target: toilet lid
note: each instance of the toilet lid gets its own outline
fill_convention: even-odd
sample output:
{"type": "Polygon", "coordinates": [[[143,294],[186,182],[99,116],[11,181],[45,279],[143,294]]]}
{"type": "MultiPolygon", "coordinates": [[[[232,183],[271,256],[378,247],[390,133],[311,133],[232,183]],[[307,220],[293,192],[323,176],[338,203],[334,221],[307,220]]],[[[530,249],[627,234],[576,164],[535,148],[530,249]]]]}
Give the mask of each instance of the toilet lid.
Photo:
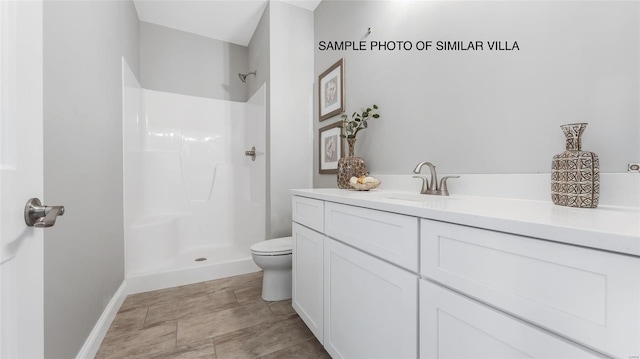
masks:
{"type": "Polygon", "coordinates": [[[255,244],[250,247],[252,252],[258,254],[276,255],[287,254],[292,253],[292,248],[293,244],[292,237],[284,237],[282,238],[272,239],[263,241],[255,244]]]}

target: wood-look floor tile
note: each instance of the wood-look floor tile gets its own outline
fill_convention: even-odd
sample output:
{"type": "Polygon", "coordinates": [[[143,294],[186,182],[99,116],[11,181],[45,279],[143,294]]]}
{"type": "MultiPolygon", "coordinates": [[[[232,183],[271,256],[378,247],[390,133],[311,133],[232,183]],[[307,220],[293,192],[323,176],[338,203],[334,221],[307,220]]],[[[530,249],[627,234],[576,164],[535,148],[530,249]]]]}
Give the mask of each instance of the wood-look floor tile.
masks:
{"type": "Polygon", "coordinates": [[[174,349],[176,346],[176,323],[160,325],[140,330],[117,336],[108,337],[104,339],[96,356],[97,359],[110,358],[137,358],[174,349]]]}
{"type": "Polygon", "coordinates": [[[229,358],[262,358],[266,359],[309,358],[328,359],[328,355],[291,307],[291,300],[275,302],[264,302],[261,297],[263,272],[250,274],[150,292],[132,295],[127,298],[113,322],[95,358],[153,358],[157,359],[178,358],[204,359],[229,358]]]}
{"type": "Polygon", "coordinates": [[[239,303],[244,303],[256,301],[261,301],[262,299],[261,294],[262,296],[262,285],[244,288],[234,290],[235,295],[239,303]]]}
{"type": "Polygon", "coordinates": [[[277,320],[263,323],[214,338],[216,348],[217,359],[245,359],[255,358],[285,349],[313,337],[312,333],[299,318],[294,317],[289,319],[277,320]]]}
{"type": "Polygon", "coordinates": [[[315,337],[303,342],[302,342],[281,350],[261,357],[261,359],[302,359],[300,358],[309,359],[331,359],[330,355],[325,350],[315,337]]]}
{"type": "Polygon", "coordinates": [[[216,359],[216,354],[214,344],[212,339],[209,339],[202,342],[195,343],[191,345],[183,346],[177,348],[173,350],[152,355],[148,358],[153,359],[171,359],[175,358],[186,359],[216,359]]]}
{"type": "Polygon", "coordinates": [[[177,342],[179,346],[192,342],[196,342],[207,338],[211,338],[217,336],[255,325],[272,319],[273,317],[266,302],[255,302],[229,309],[219,311],[209,314],[196,317],[183,319],[178,321],[177,342]]]}
{"type": "Polygon", "coordinates": [[[170,303],[158,305],[150,307],[145,321],[143,326],[147,327],[164,322],[168,322],[191,317],[199,316],[221,310],[227,309],[238,305],[235,295],[232,291],[221,291],[198,297],[181,301],[178,303],[170,303]]]}
{"type": "Polygon", "coordinates": [[[135,294],[129,296],[128,295],[119,311],[124,311],[141,307],[147,307],[162,304],[171,303],[175,303],[179,301],[206,295],[207,294],[204,282],[194,284],[153,291],[135,294]]]}
{"type": "Polygon", "coordinates": [[[133,331],[142,329],[144,324],[145,318],[147,314],[147,310],[146,306],[141,308],[137,308],[126,311],[119,311],[116,315],[106,335],[106,337],[116,336],[128,333],[133,331]]]}
{"type": "Polygon", "coordinates": [[[262,272],[256,272],[242,275],[205,282],[207,292],[212,292],[228,290],[233,290],[250,287],[258,286],[262,286],[262,272]]]}
{"type": "Polygon", "coordinates": [[[281,317],[296,316],[297,314],[292,306],[291,300],[285,300],[283,301],[271,302],[268,304],[271,311],[276,317],[281,317]]]}

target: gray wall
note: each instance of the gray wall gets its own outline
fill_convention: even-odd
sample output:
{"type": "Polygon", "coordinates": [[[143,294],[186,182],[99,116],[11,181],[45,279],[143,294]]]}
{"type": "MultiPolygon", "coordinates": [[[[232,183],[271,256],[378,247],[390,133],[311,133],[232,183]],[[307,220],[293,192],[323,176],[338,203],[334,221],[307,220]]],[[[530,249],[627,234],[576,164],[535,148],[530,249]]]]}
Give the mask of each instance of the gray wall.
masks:
{"type": "Polygon", "coordinates": [[[122,125],[121,56],[125,57],[134,71],[138,72],[138,19],[132,1],[51,2],[45,1],[44,7],[44,199],[47,205],[65,205],[66,212],[53,227],[44,231],[45,281],[45,358],[71,358],[76,356],[105,307],[124,279],[123,207],[122,186],[122,125]]]}
{"type": "MultiPolygon", "coordinates": [[[[266,139],[266,148],[270,148],[270,137],[266,135],[270,130],[270,117],[271,101],[269,84],[270,83],[270,6],[268,3],[248,46],[248,53],[249,71],[256,71],[256,76],[249,76],[247,79],[247,85],[249,98],[256,92],[263,83],[267,83],[266,90],[266,131],[265,135],[266,139]]],[[[270,175],[271,162],[269,153],[266,154],[266,210],[266,216],[265,221],[266,225],[265,232],[267,237],[271,238],[271,195],[270,188],[271,184],[270,175]]]]}
{"type": "MultiPolygon", "coordinates": [[[[431,160],[441,173],[549,173],[551,156],[564,150],[564,138],[558,126],[565,123],[588,122],[582,148],[599,153],[602,172],[625,172],[627,162],[640,160],[639,67],[639,3],[607,1],[549,1],[537,2],[481,1],[477,2],[437,1],[322,1],[315,12],[315,78],[342,56],[345,62],[346,110],[350,113],[376,102],[380,107],[381,119],[371,121],[369,128],[357,135],[356,155],[364,157],[371,172],[379,174],[409,174],[418,161],[431,160]],[[432,40],[467,41],[505,40],[518,42],[520,51],[348,51],[320,51],[317,45],[319,40],[334,41],[432,40]],[[373,32],[366,38],[365,33],[370,26],[373,32]]],[[[314,186],[319,187],[335,187],[335,175],[317,175],[317,145],[314,140],[314,186]]],[[[318,123],[317,100],[314,95],[314,130],[337,121],[338,117],[318,123]]]]}
{"type": "Polygon", "coordinates": [[[270,98],[270,146],[271,238],[291,236],[291,188],[312,188],[312,174],[309,165],[312,161],[312,131],[313,115],[312,111],[313,83],[313,12],[281,1],[270,2],[270,67],[271,71],[270,98]]]}
{"type": "Polygon", "coordinates": [[[248,51],[247,47],[226,42],[145,22],[140,22],[140,71],[139,80],[143,88],[195,96],[238,101],[247,101],[247,85],[241,82],[238,77],[239,72],[244,73],[248,72],[248,51]]]}
{"type": "Polygon", "coordinates": [[[309,166],[312,154],[312,135],[313,55],[313,12],[279,1],[269,3],[253,36],[249,46],[249,62],[251,70],[257,70],[257,76],[249,79],[249,92],[253,94],[262,83],[267,83],[267,158],[267,238],[273,238],[291,235],[291,215],[290,188],[308,188],[312,186],[312,175],[309,166]]]}

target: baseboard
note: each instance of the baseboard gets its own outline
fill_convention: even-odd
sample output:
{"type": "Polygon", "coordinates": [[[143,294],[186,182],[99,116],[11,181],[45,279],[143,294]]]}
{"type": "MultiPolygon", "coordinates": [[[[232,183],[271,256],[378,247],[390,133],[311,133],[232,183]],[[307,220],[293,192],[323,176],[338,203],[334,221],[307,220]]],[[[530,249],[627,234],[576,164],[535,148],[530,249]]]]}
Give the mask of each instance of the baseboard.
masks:
{"type": "Polygon", "coordinates": [[[78,353],[75,359],[87,359],[95,357],[106,334],[118,311],[127,296],[127,283],[125,279],[111,299],[92,330],[84,344],[78,353]]]}

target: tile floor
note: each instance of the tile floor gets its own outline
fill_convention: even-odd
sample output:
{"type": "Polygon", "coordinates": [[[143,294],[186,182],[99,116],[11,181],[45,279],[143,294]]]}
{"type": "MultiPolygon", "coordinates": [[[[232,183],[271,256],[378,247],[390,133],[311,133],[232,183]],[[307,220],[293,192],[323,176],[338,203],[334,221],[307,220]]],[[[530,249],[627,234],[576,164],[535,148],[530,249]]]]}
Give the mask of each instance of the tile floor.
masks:
{"type": "Polygon", "coordinates": [[[262,276],[260,272],[240,276],[132,295],[127,297],[115,318],[101,345],[96,358],[212,358],[216,359],[239,358],[283,359],[290,358],[312,358],[325,359],[330,357],[291,307],[291,301],[267,302],[261,299],[262,276]]]}

